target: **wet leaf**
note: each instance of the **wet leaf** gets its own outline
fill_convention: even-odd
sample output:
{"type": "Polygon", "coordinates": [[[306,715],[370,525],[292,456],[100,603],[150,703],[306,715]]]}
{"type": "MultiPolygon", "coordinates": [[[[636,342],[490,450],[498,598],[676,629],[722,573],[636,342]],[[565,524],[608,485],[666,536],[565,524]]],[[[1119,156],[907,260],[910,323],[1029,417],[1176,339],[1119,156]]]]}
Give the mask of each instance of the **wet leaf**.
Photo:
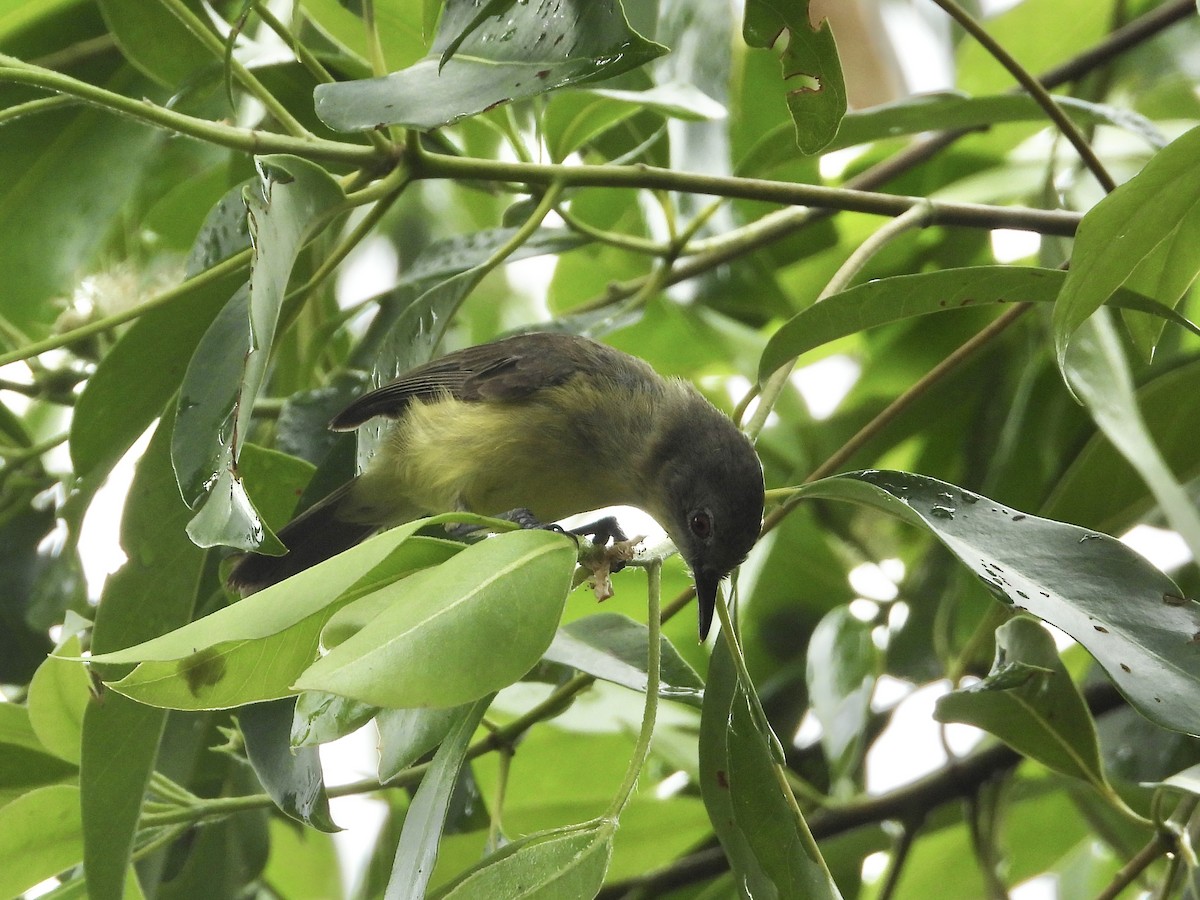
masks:
{"type": "Polygon", "coordinates": [[[1193,701],[1200,672],[1200,604],[1185,599],[1172,580],[1123,543],[1107,535],[1011,510],[982,496],[932,478],[908,473],[871,470],[821,480],[800,488],[801,495],[851,501],[874,507],[930,531],[1003,602],[1043,619],[1073,637],[1092,654],[1131,703],[1146,716],[1164,727],[1193,734],[1200,733],[1200,715],[1193,701]]]}
{"type": "Polygon", "coordinates": [[[460,44],[452,57],[443,63],[443,54],[475,18],[479,7],[471,0],[449,0],[440,22],[436,39],[428,55],[407,69],[379,78],[318,86],[315,92],[317,114],[332,128],[342,131],[364,130],[392,123],[426,130],[444,126],[503,103],[535,96],[563,87],[606,79],[645,64],[667,50],[631,30],[617,0],[549,0],[545,2],[512,4],[499,18],[488,17],[460,44]]]}
{"type": "Polygon", "coordinates": [[[940,722],[964,722],[985,730],[999,737],[1019,752],[1059,772],[1085,781],[1108,791],[1100,756],[1095,724],[1084,701],[1058,655],[1052,636],[1040,624],[1026,617],[1016,617],[996,631],[996,658],[989,676],[978,683],[939,698],[934,716],[940,722]]]}
{"type": "Polygon", "coordinates": [[[259,158],[260,182],[244,194],[255,247],[249,290],[235,295],[207,330],[189,364],[181,390],[172,454],[182,495],[191,506],[203,504],[189,528],[190,537],[200,546],[227,545],[249,550],[265,542],[266,552],[282,552],[282,545],[265,528],[245,493],[237,468],[239,453],[249,431],[254,402],[265,379],[279,313],[297,253],[345,197],[337,183],[326,170],[296,157],[272,156],[259,158]]]}

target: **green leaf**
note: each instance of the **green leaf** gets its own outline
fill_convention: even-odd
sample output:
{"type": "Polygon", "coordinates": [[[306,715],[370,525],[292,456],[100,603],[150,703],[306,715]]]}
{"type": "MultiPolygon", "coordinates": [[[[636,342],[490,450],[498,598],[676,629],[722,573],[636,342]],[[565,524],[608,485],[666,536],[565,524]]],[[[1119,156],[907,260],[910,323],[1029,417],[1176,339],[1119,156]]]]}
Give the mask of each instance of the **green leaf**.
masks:
{"type": "MultiPolygon", "coordinates": [[[[76,783],[79,773],[75,766],[48,752],[34,738],[32,744],[18,743],[0,738],[0,807],[35,789],[55,784],[76,783]]],[[[13,704],[0,704],[0,709],[11,708],[19,710],[24,716],[26,710],[13,704]]]]}
{"type": "MultiPolygon", "coordinates": [[[[881,655],[872,638],[872,623],[862,621],[851,615],[848,607],[840,606],[824,616],[813,631],[806,658],[806,678],[812,710],[822,728],[821,741],[836,788],[839,780],[851,777],[860,760],[866,728],[870,715],[870,701],[877,677],[882,669],[881,655]]],[[[839,787],[849,786],[845,781],[839,787]]]]}
{"type": "Polygon", "coordinates": [[[342,897],[340,865],[336,848],[329,835],[310,829],[296,827],[283,819],[273,818],[269,825],[270,855],[262,880],[280,897],[342,897]]]}
{"type": "MultiPolygon", "coordinates": [[[[141,71],[165,87],[178,89],[201,67],[217,70],[221,63],[164,4],[146,4],[138,0],[99,0],[99,6],[109,30],[125,57],[141,71]]],[[[197,0],[188,0],[185,4],[195,13],[203,15],[203,5],[197,0]]]]}
{"type": "MultiPolygon", "coordinates": [[[[1045,122],[1045,110],[1032,98],[1026,95],[1003,94],[973,97],[958,93],[943,92],[915,96],[899,101],[848,113],[843,119],[836,138],[827,150],[848,147],[883,139],[940,130],[974,129],[1005,122],[1045,122]]],[[[1161,148],[1167,141],[1151,121],[1131,110],[1082,100],[1066,96],[1056,96],[1056,103],[1077,123],[1083,125],[1105,124],[1123,128],[1141,137],[1152,147],[1161,148]]]]}
{"type": "MultiPolygon", "coordinates": [[[[49,656],[36,672],[30,684],[28,702],[30,722],[41,744],[63,760],[78,764],[80,759],[83,718],[90,699],[90,680],[82,665],[69,660],[49,656]]],[[[78,637],[72,637],[58,649],[63,655],[74,656],[80,653],[80,643],[78,637]]]]}
{"type": "Polygon", "coordinates": [[[548,101],[542,122],[546,141],[552,160],[559,161],[592,142],[595,138],[642,111],[649,110],[671,117],[687,121],[711,121],[725,118],[725,107],[690,84],[662,84],[649,89],[638,91],[595,88],[559,91],[548,101]]]}
{"type": "Polygon", "coordinates": [[[385,896],[386,900],[422,896],[432,875],[451,797],[455,791],[471,738],[495,695],[480,697],[471,707],[460,710],[459,719],[448,733],[434,757],[406,813],[385,896]]]}
{"type": "Polygon", "coordinates": [[[436,900],[468,900],[479,896],[499,900],[554,900],[558,898],[595,896],[602,886],[612,851],[613,823],[605,821],[523,837],[493,854],[432,897],[436,900]]]}
{"type": "Polygon", "coordinates": [[[293,748],[312,746],[333,741],[355,731],[371,720],[380,712],[379,708],[334,695],[317,692],[305,692],[298,695],[291,727],[290,742],[293,748]]]}
{"type": "MultiPolygon", "coordinates": [[[[43,115],[5,123],[0,151],[0,169],[9,173],[0,187],[0,271],[5,272],[4,317],[21,328],[35,321],[48,325],[62,309],[48,300],[71,291],[80,277],[95,265],[95,258],[115,218],[137,188],[143,168],[165,138],[151,128],[98,109],[86,108],[43,115]],[[72,210],[70,216],[50,215],[52,210],[72,210]]],[[[150,87],[126,69],[109,78],[106,70],[97,76],[108,90],[139,92],[150,87]]]]}
{"type": "Polygon", "coordinates": [[[1099,533],[1007,509],[985,497],[929,477],[909,473],[871,470],[824,479],[798,489],[801,495],[856,502],[884,511],[930,532],[987,585],[995,595],[1018,610],[1030,612],[1070,635],[1092,654],[1138,711],[1164,727],[1193,734],[1200,733],[1200,716],[1193,701],[1200,672],[1195,641],[1198,606],[1185,600],[1174,582],[1121,542],[1099,533]]]}
{"type": "MultiPolygon", "coordinates": [[[[769,340],[760,364],[759,377],[763,380],[788,361],[816,347],[869,328],[918,316],[981,305],[1020,302],[1053,302],[1062,290],[1068,274],[1059,270],[1013,266],[977,266],[888,277],[858,285],[813,304],[782,325],[769,340]]],[[[1166,306],[1130,290],[1118,289],[1105,301],[1113,306],[1152,313],[1200,335],[1200,328],[1166,306]]]]}
{"type": "Polygon", "coordinates": [[[228,545],[250,550],[267,540],[266,550],[282,551],[282,546],[267,531],[246,495],[237,468],[241,446],[250,429],[253,405],[265,379],[281,305],[298,252],[345,197],[338,184],[326,170],[294,156],[260,157],[261,183],[245,193],[255,251],[249,292],[238,292],[209,328],[193,356],[182,385],[172,454],[181,493],[191,506],[203,499],[203,505],[188,531],[199,546],[228,545]]]}
{"type": "Polygon", "coordinates": [[[0,870],[0,896],[19,897],[27,890],[79,863],[83,857],[83,836],[80,830],[79,808],[80,790],[70,785],[54,785],[34,790],[0,808],[0,858],[5,861],[0,870]]]}
{"type": "Polygon", "coordinates": [[[441,743],[466,712],[465,705],[445,708],[395,709],[382,709],[377,718],[380,756],[378,772],[380,783],[386,783],[441,743]]]}
{"type": "Polygon", "coordinates": [[[1081,399],[1099,428],[1138,473],[1155,498],[1171,526],[1189,546],[1194,558],[1200,558],[1200,515],[1188,493],[1175,478],[1149,434],[1139,408],[1127,362],[1119,339],[1108,315],[1102,310],[1080,326],[1063,362],[1063,372],[1074,392],[1081,399]]]}
{"type": "MultiPolygon", "coordinates": [[[[622,614],[602,613],[580,619],[560,628],[544,656],[548,660],[572,667],[595,677],[645,693],[647,686],[646,666],[647,662],[648,628],[622,614]]],[[[664,635],[661,639],[661,671],[659,697],[673,699],[699,707],[703,696],[703,681],[664,635]]]]}
{"type": "Polygon", "coordinates": [[[1138,174],[1107,196],[1083,217],[1075,240],[1070,269],[1053,314],[1054,336],[1059,364],[1066,376],[1068,346],[1081,325],[1120,288],[1127,285],[1173,308],[1200,271],[1200,173],[1194,163],[1200,153],[1200,126],[1184,134],[1154,156],[1138,174]]]}
{"type": "MultiPolygon", "coordinates": [[[[98,659],[105,651],[137,643],[171,631],[191,618],[206,555],[188,540],[184,530],[189,513],[179,499],[169,456],[172,419],[168,414],[161,420],[137,468],[122,517],[121,540],[130,560],[107,581],[97,610],[92,642],[93,664],[102,678],[113,675],[98,659]]],[[[90,703],[84,713],[80,782],[85,849],[84,860],[89,895],[95,898],[120,897],[128,868],[145,789],[156,758],[166,714],[109,692],[102,703],[90,703]]]]}
{"type": "Polygon", "coordinates": [[[804,154],[816,154],[834,139],[847,108],[846,91],[834,36],[826,20],[814,28],[810,23],[809,3],[784,0],[747,0],[743,29],[744,38],[749,46],[769,49],[787,31],[787,45],[782,52],[782,71],[788,109],[795,128],[796,144],[804,154]]]}
{"type": "Polygon", "coordinates": [[[606,79],[642,65],[666,52],[666,48],[645,39],[631,29],[617,0],[549,0],[541,4],[521,3],[513,5],[502,17],[487,20],[464,40],[453,57],[441,65],[443,52],[474,18],[479,7],[471,0],[448,0],[431,53],[410,67],[381,78],[318,86],[315,93],[318,116],[337,131],[364,130],[391,123],[427,130],[447,125],[505,102],[536,96],[561,87],[606,79]]]}
{"type": "MultiPolygon", "coordinates": [[[[1096,431],[1054,486],[1053,491],[1040,512],[1049,518],[1086,523],[1110,533],[1120,533],[1131,527],[1153,502],[1144,482],[1136,476],[1135,470],[1102,431],[1096,431]]],[[[1200,360],[1194,360],[1152,378],[1139,386],[1135,398],[1151,438],[1166,460],[1169,469],[1185,482],[1200,474],[1200,444],[1195,439],[1193,423],[1200,420],[1200,360]]]]}
{"type": "Polygon", "coordinates": [[[744,895],[754,897],[841,898],[841,894],[833,882],[808,829],[790,797],[785,797],[768,737],[760,732],[746,692],[740,682],[726,640],[718,639],[711,658],[702,712],[699,751],[700,790],[714,828],[744,895]]]}
{"type": "Polygon", "coordinates": [[[1083,699],[1059,657],[1052,637],[1042,625],[1026,617],[1016,617],[996,630],[996,654],[990,675],[978,683],[938,699],[934,717],[941,722],[965,722],[994,734],[1022,754],[1068,776],[1083,779],[1104,791],[1110,791],[1101,764],[1095,724],[1083,699]]]}
{"type": "MultiPolygon", "coordinates": [[[[70,451],[76,475],[99,477],[108,471],[162,411],[181,384],[189,361],[206,330],[245,277],[233,275],[185,294],[166,307],[143,314],[102,358],[78,398],[71,424],[70,451]],[[146,372],[154,372],[154,378],[145,378],[146,372]],[[130,390],[131,384],[139,384],[139,390],[130,390]]],[[[209,212],[192,245],[185,271],[189,279],[250,245],[241,185],[226,193],[209,212]]]]}
{"type": "Polygon", "coordinates": [[[239,711],[238,722],[245,740],[247,757],[264,788],[283,812],[303,823],[324,832],[335,832],[340,830],[331,818],[318,748],[313,746],[293,748],[290,742],[290,732],[296,700],[291,697],[246,706],[239,711]]]}
{"type": "Polygon", "coordinates": [[[133,672],[110,685],[114,690],[146,704],[179,709],[219,709],[283,697],[294,693],[292,682],[317,658],[321,629],[341,606],[418,570],[444,562],[451,552],[445,541],[410,536],[420,525],[399,527],[332,559],[149,643],[104,657],[108,660],[141,662],[133,672]]]}
{"type": "Polygon", "coordinates": [[[570,585],[576,555],[573,543],[552,532],[529,530],[499,535],[468,548],[445,563],[381,590],[371,603],[387,598],[387,607],[364,628],[317,661],[296,681],[296,688],[332,692],[384,707],[452,706],[463,704],[514,682],[534,666],[552,640],[570,585]],[[437,668],[428,666],[428,659],[439,659],[437,668]]]}

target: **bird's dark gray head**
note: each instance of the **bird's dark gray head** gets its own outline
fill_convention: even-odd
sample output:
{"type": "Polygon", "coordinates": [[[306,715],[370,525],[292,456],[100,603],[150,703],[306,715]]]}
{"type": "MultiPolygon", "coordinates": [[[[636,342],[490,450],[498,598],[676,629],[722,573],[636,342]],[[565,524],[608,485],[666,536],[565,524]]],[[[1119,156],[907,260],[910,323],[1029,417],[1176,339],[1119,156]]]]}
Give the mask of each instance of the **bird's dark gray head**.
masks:
{"type": "Polygon", "coordinates": [[[661,508],[654,511],[694,574],[699,611],[699,630],[701,641],[706,637],[712,621],[720,581],[744,560],[760,532],[764,502],[764,484],[761,464],[750,442],[727,417],[697,395],[685,414],[665,426],[660,439],[653,451],[659,480],[653,491],[661,508]]]}

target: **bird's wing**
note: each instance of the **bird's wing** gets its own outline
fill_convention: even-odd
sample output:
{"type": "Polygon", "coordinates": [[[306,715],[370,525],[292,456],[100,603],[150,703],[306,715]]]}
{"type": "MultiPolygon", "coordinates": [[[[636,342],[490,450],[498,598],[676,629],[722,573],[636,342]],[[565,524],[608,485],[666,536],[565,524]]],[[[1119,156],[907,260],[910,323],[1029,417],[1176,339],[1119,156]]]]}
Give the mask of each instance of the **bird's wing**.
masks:
{"type": "Polygon", "coordinates": [[[412,369],[393,381],[361,396],[334,418],[330,425],[333,430],[352,430],[375,416],[400,417],[411,401],[447,396],[466,401],[499,401],[521,399],[541,389],[562,383],[578,372],[592,369],[592,361],[597,353],[614,352],[585,339],[566,334],[536,333],[518,336],[453,352],[412,369]]]}

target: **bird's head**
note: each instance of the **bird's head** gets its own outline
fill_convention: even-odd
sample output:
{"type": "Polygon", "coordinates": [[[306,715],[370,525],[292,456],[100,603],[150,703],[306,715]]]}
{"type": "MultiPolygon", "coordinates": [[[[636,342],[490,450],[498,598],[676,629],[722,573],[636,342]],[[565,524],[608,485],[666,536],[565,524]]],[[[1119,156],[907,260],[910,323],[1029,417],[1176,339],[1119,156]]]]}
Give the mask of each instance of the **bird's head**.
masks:
{"type": "Polygon", "coordinates": [[[658,510],[652,510],[693,572],[697,596],[700,640],[705,638],[710,628],[721,580],[743,561],[760,533],[764,504],[763,468],[751,444],[729,419],[705,402],[703,407],[693,406],[691,413],[667,427],[656,450],[658,479],[655,488],[658,510]]]}

